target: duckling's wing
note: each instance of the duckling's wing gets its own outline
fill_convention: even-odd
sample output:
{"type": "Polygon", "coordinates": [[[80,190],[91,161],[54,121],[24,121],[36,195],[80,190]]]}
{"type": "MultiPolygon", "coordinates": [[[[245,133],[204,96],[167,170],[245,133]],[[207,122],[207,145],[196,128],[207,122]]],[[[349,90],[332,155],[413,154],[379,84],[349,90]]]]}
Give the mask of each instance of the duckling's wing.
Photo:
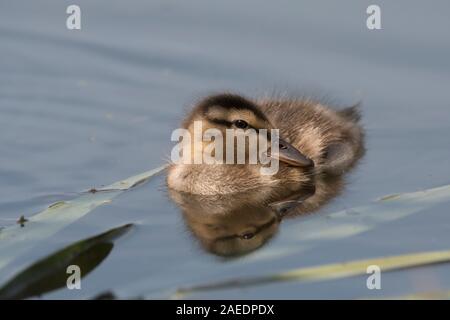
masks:
{"type": "Polygon", "coordinates": [[[358,102],[358,103],[352,106],[346,108],[339,111],[339,114],[345,118],[352,121],[357,122],[361,119],[361,102],[358,102]]]}
{"type": "Polygon", "coordinates": [[[331,174],[338,175],[342,174],[350,168],[355,161],[356,157],[354,148],[349,141],[343,142],[337,142],[330,145],[326,147],[325,154],[325,162],[323,167],[324,171],[331,174]]]}

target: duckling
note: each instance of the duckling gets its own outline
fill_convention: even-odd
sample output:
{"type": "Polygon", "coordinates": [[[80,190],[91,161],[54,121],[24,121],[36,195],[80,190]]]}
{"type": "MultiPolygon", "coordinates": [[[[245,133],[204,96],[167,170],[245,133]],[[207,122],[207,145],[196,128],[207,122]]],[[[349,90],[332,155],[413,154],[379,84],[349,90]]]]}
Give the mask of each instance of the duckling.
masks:
{"type": "MultiPolygon", "coordinates": [[[[217,129],[226,135],[226,129],[250,129],[261,130],[280,129],[279,152],[270,156],[280,161],[279,171],[272,175],[261,175],[261,163],[255,164],[171,164],[168,169],[167,182],[169,188],[178,191],[202,195],[226,194],[242,192],[254,189],[261,189],[265,186],[271,186],[282,195],[297,191],[311,184],[314,175],[322,173],[339,175],[351,168],[363,154],[363,130],[359,123],[360,116],[357,106],[338,111],[318,102],[307,99],[267,99],[251,100],[240,95],[225,93],[206,97],[197,104],[183,122],[182,126],[194,135],[194,122],[198,121],[202,123],[202,132],[212,128],[217,129]]],[[[196,154],[204,152],[205,141],[201,140],[191,143],[191,157],[195,158],[196,154]],[[195,142],[200,142],[201,149],[197,149],[195,142]]],[[[262,192],[260,196],[264,199],[267,195],[262,192]]],[[[271,140],[270,134],[266,139],[271,140]]],[[[249,156],[247,149],[246,158],[249,156]]]]}

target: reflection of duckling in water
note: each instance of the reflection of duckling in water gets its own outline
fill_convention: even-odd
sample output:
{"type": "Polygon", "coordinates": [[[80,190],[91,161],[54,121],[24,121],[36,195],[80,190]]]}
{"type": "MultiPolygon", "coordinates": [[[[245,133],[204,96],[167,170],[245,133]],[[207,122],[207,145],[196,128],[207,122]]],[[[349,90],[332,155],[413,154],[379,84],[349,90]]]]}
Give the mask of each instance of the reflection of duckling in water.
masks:
{"type": "MultiPolygon", "coordinates": [[[[207,195],[235,193],[270,185],[281,193],[289,193],[311,184],[311,176],[322,173],[339,175],[351,168],[364,152],[363,141],[363,131],[359,123],[359,115],[357,107],[352,107],[338,111],[332,109],[320,103],[305,99],[264,99],[252,101],[241,96],[230,94],[221,94],[205,98],[196,106],[184,121],[183,126],[193,134],[193,121],[202,121],[203,132],[208,129],[215,128],[223,132],[225,137],[225,130],[231,128],[280,129],[280,150],[278,156],[280,167],[275,175],[262,175],[259,171],[261,164],[173,164],[169,167],[167,181],[169,188],[187,193],[207,195]]],[[[192,158],[196,152],[204,152],[193,149],[192,158]]]]}
{"type": "Polygon", "coordinates": [[[185,222],[192,234],[200,243],[202,247],[207,251],[220,256],[238,256],[252,251],[260,247],[272,237],[276,232],[281,220],[281,215],[277,215],[276,211],[260,202],[260,197],[256,192],[241,194],[241,196],[219,195],[194,195],[171,190],[170,194],[172,198],[180,207],[185,222]],[[247,201],[254,197],[255,202],[247,201]]]}
{"type": "Polygon", "coordinates": [[[339,193],[342,187],[342,179],[340,175],[324,179],[317,179],[313,187],[306,187],[282,199],[273,188],[254,189],[239,194],[217,195],[196,195],[169,190],[171,197],[181,209],[185,222],[194,237],[199,240],[202,247],[207,251],[220,256],[240,256],[251,252],[261,247],[271,239],[276,233],[282,220],[289,217],[314,211],[322,206],[339,193]],[[266,199],[262,198],[260,194],[266,194],[266,199]]]}

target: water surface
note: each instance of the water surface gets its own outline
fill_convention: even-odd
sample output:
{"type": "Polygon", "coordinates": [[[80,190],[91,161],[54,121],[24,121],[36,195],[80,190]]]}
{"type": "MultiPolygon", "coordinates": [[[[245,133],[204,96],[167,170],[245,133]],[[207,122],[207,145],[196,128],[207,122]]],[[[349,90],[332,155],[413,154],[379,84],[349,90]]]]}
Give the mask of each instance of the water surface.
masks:
{"type": "MultiPolygon", "coordinates": [[[[450,121],[449,88],[450,80],[449,3],[438,0],[431,5],[423,1],[377,1],[382,9],[382,31],[369,31],[365,26],[365,10],[371,1],[346,2],[285,0],[271,3],[230,1],[218,3],[205,0],[184,1],[76,1],[82,10],[82,31],[69,31],[65,26],[67,1],[19,1],[0,3],[0,225],[13,224],[20,215],[31,216],[55,201],[75,197],[79,192],[110,183],[160,165],[167,157],[171,148],[170,135],[192,102],[203,95],[220,90],[232,90],[251,96],[280,91],[330,97],[343,106],[362,100],[368,152],[356,170],[350,174],[343,194],[321,209],[320,215],[365,204],[386,194],[417,191],[450,183],[449,149],[450,121]]],[[[448,249],[450,245],[448,203],[435,206],[425,212],[383,225],[364,233],[337,241],[323,241],[311,250],[300,250],[295,238],[304,219],[295,219],[283,224],[279,233],[271,243],[255,253],[234,261],[225,261],[203,251],[188,232],[177,207],[167,199],[164,177],[160,176],[149,183],[123,195],[111,204],[97,209],[42,243],[19,262],[3,272],[8,275],[18,266],[44,256],[70,243],[125,223],[138,223],[136,230],[117,242],[109,257],[83,280],[83,290],[56,290],[42,298],[88,298],[110,289],[124,297],[136,296],[163,297],[166,289],[237,276],[253,275],[311,265],[424,250],[448,249]]],[[[367,291],[364,277],[307,284],[288,283],[196,294],[194,298],[350,298],[400,295],[424,290],[449,289],[448,265],[384,274],[382,291],[367,291]]]]}

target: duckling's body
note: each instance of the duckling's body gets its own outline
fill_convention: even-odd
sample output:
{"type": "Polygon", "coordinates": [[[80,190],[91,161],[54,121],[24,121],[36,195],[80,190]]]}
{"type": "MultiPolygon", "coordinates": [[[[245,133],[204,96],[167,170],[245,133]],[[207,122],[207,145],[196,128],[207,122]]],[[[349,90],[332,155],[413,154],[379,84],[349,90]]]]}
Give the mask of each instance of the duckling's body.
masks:
{"type": "MultiPolygon", "coordinates": [[[[323,173],[334,174],[341,174],[353,166],[363,153],[363,131],[358,122],[359,115],[356,107],[336,111],[329,107],[311,100],[299,99],[272,99],[250,100],[238,95],[222,94],[208,97],[195,106],[183,123],[183,127],[192,132],[194,121],[202,121],[204,129],[217,128],[223,131],[227,128],[232,128],[244,121],[249,128],[264,129],[279,129],[283,143],[298,150],[299,154],[295,156],[294,167],[291,160],[284,162],[280,156],[280,166],[278,172],[272,175],[261,175],[261,164],[173,164],[169,167],[167,181],[169,188],[183,192],[202,195],[225,194],[235,193],[270,186],[281,196],[311,185],[315,175],[323,173]]],[[[268,195],[261,194],[262,199],[268,195]]]]}

